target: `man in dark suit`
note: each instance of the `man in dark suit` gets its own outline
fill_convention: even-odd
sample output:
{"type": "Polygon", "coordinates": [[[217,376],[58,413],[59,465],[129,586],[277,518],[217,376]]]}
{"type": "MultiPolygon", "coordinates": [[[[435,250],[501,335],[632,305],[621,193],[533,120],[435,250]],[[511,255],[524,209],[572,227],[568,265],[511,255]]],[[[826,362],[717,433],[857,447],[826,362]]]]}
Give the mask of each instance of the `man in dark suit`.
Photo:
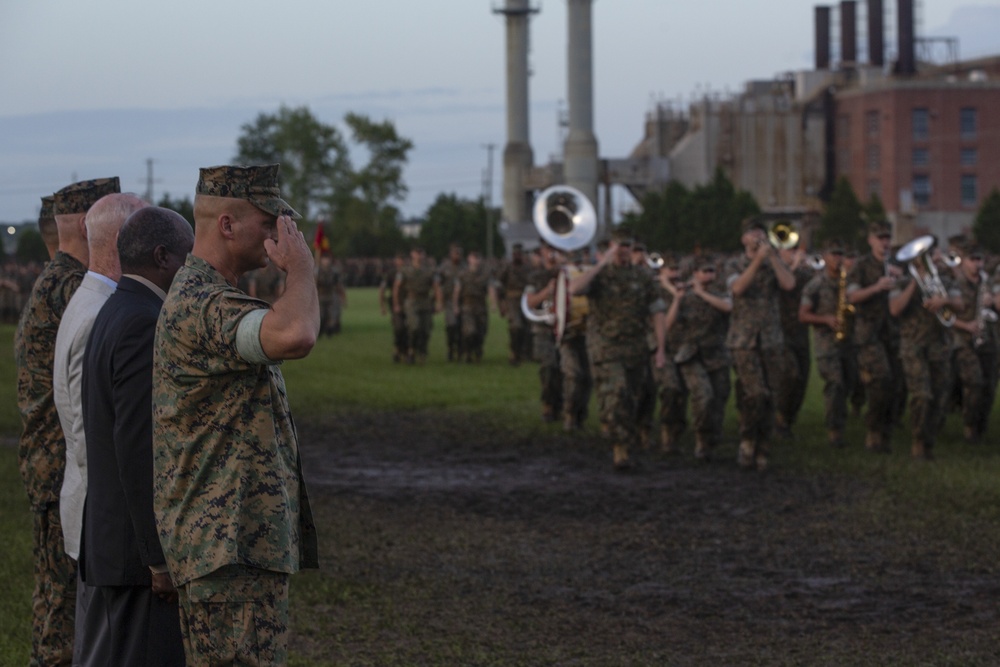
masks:
{"type": "Polygon", "coordinates": [[[153,337],[160,308],[173,277],[193,245],[193,231],[189,223],[172,210],[147,206],[133,213],[121,228],[117,242],[123,276],[115,293],[110,296],[95,320],[83,363],[82,398],[89,481],[85,510],[80,564],[85,580],[103,598],[110,628],[110,666],[184,665],[176,593],[165,565],[153,515],[152,386],[153,337]]]}

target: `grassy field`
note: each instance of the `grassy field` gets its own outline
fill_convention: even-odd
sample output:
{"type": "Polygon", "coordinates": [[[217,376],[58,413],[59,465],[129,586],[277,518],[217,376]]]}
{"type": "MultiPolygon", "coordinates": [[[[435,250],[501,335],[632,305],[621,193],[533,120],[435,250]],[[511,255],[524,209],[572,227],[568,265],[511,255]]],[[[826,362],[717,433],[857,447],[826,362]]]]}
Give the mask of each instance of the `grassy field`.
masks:
{"type": "MultiPolygon", "coordinates": [[[[345,314],[343,334],[321,340],[307,360],[286,363],[283,369],[297,421],[318,422],[346,412],[461,411],[487,424],[501,424],[516,435],[558,434],[557,426],[540,424],[537,370],[531,363],[514,369],[506,363],[506,331],[503,321],[493,315],[483,363],[475,366],[445,362],[443,321],[436,318],[429,359],[424,368],[392,363],[389,319],[378,312],[374,290],[353,290],[345,314]]],[[[893,456],[873,457],[860,449],[861,423],[852,418],[847,435],[852,447],[834,452],[825,443],[819,380],[814,374],[796,432],[796,442],[778,446],[773,464],[780,469],[803,475],[848,475],[865,480],[876,489],[868,509],[872,514],[889,513],[901,505],[918,510],[906,514],[960,545],[969,538],[970,526],[1000,528],[1000,457],[993,437],[977,448],[961,443],[959,419],[952,414],[936,448],[937,462],[931,465],[912,462],[907,455],[907,433],[897,432],[893,456]]],[[[31,571],[30,514],[17,471],[15,439],[20,429],[15,403],[15,375],[12,356],[13,326],[0,326],[0,378],[0,433],[8,445],[0,448],[0,524],[5,544],[0,553],[0,576],[3,582],[0,598],[0,665],[26,664],[29,642],[31,571]]],[[[725,429],[728,437],[736,431],[734,410],[731,400],[725,429]]],[[[338,582],[337,597],[350,596],[350,582],[338,582]]],[[[992,434],[1000,428],[994,415],[992,434]]],[[[589,428],[594,429],[593,409],[589,428]]]]}

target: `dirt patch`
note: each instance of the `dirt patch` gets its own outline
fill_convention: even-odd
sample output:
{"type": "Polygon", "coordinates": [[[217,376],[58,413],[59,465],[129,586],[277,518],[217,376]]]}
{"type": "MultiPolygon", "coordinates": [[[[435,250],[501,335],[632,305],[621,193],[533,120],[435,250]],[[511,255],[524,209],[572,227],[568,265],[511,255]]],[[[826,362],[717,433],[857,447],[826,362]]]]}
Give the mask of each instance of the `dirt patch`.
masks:
{"type": "Polygon", "coordinates": [[[726,447],[714,463],[698,464],[689,457],[648,457],[638,474],[612,473],[607,448],[593,435],[572,436],[541,431],[534,437],[516,437],[501,426],[451,414],[363,414],[300,425],[307,476],[320,524],[324,568],[293,578],[293,653],[315,664],[440,665],[994,665],[1000,663],[995,555],[944,540],[903,508],[886,513],[880,491],[852,478],[802,477],[775,470],[763,475],[740,471],[726,447]]]}

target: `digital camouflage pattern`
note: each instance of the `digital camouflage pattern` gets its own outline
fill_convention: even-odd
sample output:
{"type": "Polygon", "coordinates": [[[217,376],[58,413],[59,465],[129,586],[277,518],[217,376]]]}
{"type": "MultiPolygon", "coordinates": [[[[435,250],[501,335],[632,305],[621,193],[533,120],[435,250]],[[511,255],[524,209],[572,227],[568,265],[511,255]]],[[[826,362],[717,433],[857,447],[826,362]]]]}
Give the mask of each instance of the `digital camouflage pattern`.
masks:
{"type": "Polygon", "coordinates": [[[58,501],[65,468],[65,441],[54,402],[52,380],[56,336],[62,316],[70,299],[79,286],[86,272],[86,267],[75,258],[63,252],[57,252],[38,277],[20,319],[15,335],[14,349],[17,372],[18,405],[23,427],[19,445],[19,463],[21,475],[33,510],[40,511],[50,504],[58,501]]]}
{"type": "Polygon", "coordinates": [[[317,564],[316,533],[301,472],[297,442],[282,375],[277,365],[253,365],[241,358],[236,349],[236,329],[244,315],[269,306],[231,287],[220,273],[203,260],[190,254],[175,278],[163,306],[156,328],[153,368],[154,509],[160,539],[174,583],[179,586],[229,565],[245,565],[287,574],[317,564]]]}
{"type": "Polygon", "coordinates": [[[22,314],[15,334],[14,351],[17,374],[18,407],[23,427],[18,450],[19,469],[33,513],[33,549],[35,584],[32,599],[32,646],[31,665],[68,664],[72,654],[76,590],[76,565],[65,552],[58,502],[65,469],[66,446],[53,397],[52,374],[56,335],[65,308],[87,271],[82,263],[66,253],[57,252],[38,277],[22,314]]]}
{"type": "MultiPolygon", "coordinates": [[[[486,269],[481,264],[476,271],[466,268],[462,269],[453,280],[459,285],[459,322],[462,343],[461,350],[481,357],[488,326],[488,297],[491,278],[486,269]]],[[[452,294],[446,291],[446,295],[452,294]]]]}
{"type": "Polygon", "coordinates": [[[649,358],[648,334],[650,325],[650,316],[655,312],[665,312],[666,306],[660,296],[657,287],[645,266],[619,266],[609,263],[593,279],[587,291],[589,310],[588,322],[593,322],[600,343],[592,349],[594,355],[592,360],[596,363],[615,360],[632,363],[641,360],[648,364],[649,358]]]}
{"type": "Polygon", "coordinates": [[[798,321],[798,311],[804,287],[816,272],[803,263],[793,271],[796,286],[791,290],[779,290],[779,308],[782,320],[782,331],[785,343],[785,352],[783,366],[783,377],[776,400],[776,406],[778,417],[785,427],[790,427],[796,420],[803,403],[810,374],[812,358],[809,341],[809,326],[798,321]]]}
{"type": "MultiPolygon", "coordinates": [[[[890,319],[889,310],[889,293],[885,292],[876,294],[862,302],[855,304],[855,309],[853,332],[853,343],[861,347],[876,339],[884,341],[889,337],[888,324],[890,319]]],[[[847,277],[848,293],[860,288],[868,288],[886,275],[885,263],[878,261],[872,254],[868,254],[858,260],[847,277]]]]}
{"type": "Polygon", "coordinates": [[[81,181],[62,188],[53,195],[52,211],[54,215],[62,215],[86,213],[94,203],[106,195],[120,192],[119,177],[110,177],[81,181]]]}
{"type": "Polygon", "coordinates": [[[525,262],[516,263],[509,261],[504,264],[497,279],[499,286],[502,312],[508,323],[509,359],[516,364],[522,359],[530,356],[530,338],[528,324],[521,309],[520,302],[525,288],[529,283],[530,268],[525,262]]]}
{"type": "MultiPolygon", "coordinates": [[[[781,324],[777,278],[771,265],[766,262],[760,265],[749,287],[740,295],[732,295],[733,308],[730,317],[730,323],[727,335],[727,346],[732,349],[767,349],[780,348],[785,344],[781,324]]],[[[744,254],[728,262],[726,269],[727,283],[731,285],[733,280],[745,272],[752,260],[744,254]]]]}
{"type": "MultiPolygon", "coordinates": [[[[986,433],[992,406],[995,398],[998,379],[996,325],[987,323],[979,338],[957,328],[952,329],[956,344],[953,359],[953,369],[961,389],[961,411],[967,439],[977,441],[986,433]]],[[[956,313],[957,318],[964,321],[975,321],[979,316],[980,300],[980,282],[973,283],[962,274],[955,283],[962,296],[964,308],[956,313]]],[[[991,279],[987,278],[983,289],[987,299],[992,299],[995,287],[991,279]]]]}
{"type": "MultiPolygon", "coordinates": [[[[544,323],[532,322],[531,326],[533,358],[539,363],[539,375],[541,387],[541,401],[545,418],[556,418],[564,403],[562,393],[563,385],[558,345],[556,341],[553,326],[544,323]]],[[[529,285],[537,291],[544,289],[551,281],[555,280],[559,272],[558,268],[548,269],[540,267],[530,273],[529,285]]]]}
{"type": "Polygon", "coordinates": [[[216,572],[178,587],[181,628],[187,667],[210,667],[216,665],[287,665],[287,641],[289,618],[288,591],[289,575],[241,566],[226,566],[216,572]]]}
{"type": "MultiPolygon", "coordinates": [[[[666,362],[663,368],[656,368],[653,363],[652,371],[660,406],[660,426],[668,431],[670,441],[675,441],[687,427],[688,390],[674,357],[681,344],[680,330],[676,325],[667,331],[665,339],[666,362]]],[[[658,292],[669,310],[675,299],[674,295],[656,282],[658,292]]],[[[684,302],[691,295],[685,295],[684,302]]],[[[678,307],[683,307],[683,302],[678,307]]]]}
{"type": "Polygon", "coordinates": [[[434,288],[439,279],[435,269],[429,266],[414,266],[411,262],[401,269],[397,275],[399,281],[402,304],[411,350],[417,354],[426,355],[433,326],[434,301],[435,297],[434,288]]]}
{"type": "MultiPolygon", "coordinates": [[[[813,339],[817,369],[824,382],[823,394],[825,413],[825,426],[828,431],[842,433],[846,423],[848,392],[853,384],[852,346],[848,340],[837,341],[834,329],[827,326],[819,325],[813,327],[813,339]]],[[[825,316],[836,315],[838,309],[839,279],[833,278],[821,270],[804,287],[800,304],[807,306],[812,313],[825,316]]]]}
{"type": "Polygon", "coordinates": [[[40,227],[47,223],[55,223],[54,212],[54,195],[50,195],[41,197],[41,203],[38,220],[38,223],[40,227]]]}
{"type": "Polygon", "coordinates": [[[277,217],[290,216],[295,220],[302,217],[286,201],[281,198],[278,178],[279,164],[254,166],[235,166],[229,165],[201,168],[199,172],[199,179],[196,186],[196,194],[245,200],[262,210],[277,217]]]}

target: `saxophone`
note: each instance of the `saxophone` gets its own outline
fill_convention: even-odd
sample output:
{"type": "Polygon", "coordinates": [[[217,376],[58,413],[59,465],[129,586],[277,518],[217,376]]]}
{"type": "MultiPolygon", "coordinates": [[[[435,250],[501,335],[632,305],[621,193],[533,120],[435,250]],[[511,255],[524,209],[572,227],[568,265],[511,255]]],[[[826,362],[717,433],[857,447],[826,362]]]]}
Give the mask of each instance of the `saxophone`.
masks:
{"type": "Polygon", "coordinates": [[[841,266],[839,271],[837,303],[835,337],[836,341],[841,342],[847,338],[850,326],[850,317],[855,313],[855,306],[847,301],[846,285],[847,279],[847,272],[845,267],[841,266]]]}

